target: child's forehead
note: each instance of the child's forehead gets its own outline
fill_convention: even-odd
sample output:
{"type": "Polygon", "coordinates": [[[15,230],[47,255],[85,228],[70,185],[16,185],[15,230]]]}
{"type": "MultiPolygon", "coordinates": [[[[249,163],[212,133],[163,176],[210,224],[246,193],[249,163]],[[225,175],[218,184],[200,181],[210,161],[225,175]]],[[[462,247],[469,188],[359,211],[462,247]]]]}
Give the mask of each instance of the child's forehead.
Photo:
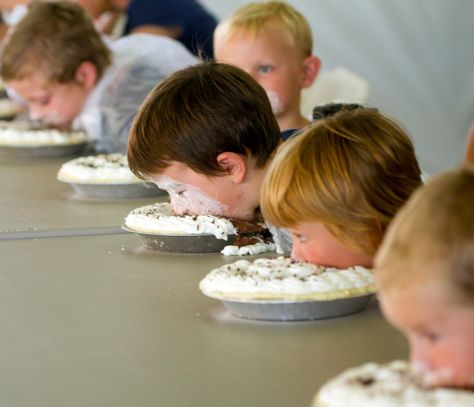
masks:
{"type": "Polygon", "coordinates": [[[54,86],[54,82],[50,79],[50,75],[46,73],[42,70],[37,68],[31,67],[31,69],[25,69],[19,77],[11,80],[9,82],[16,83],[20,83],[36,88],[34,89],[39,89],[48,90],[54,86]]]}
{"type": "Polygon", "coordinates": [[[272,39],[275,44],[284,43],[296,47],[296,45],[292,37],[291,33],[284,29],[278,24],[272,21],[268,21],[260,25],[237,25],[227,27],[226,37],[231,38],[249,39],[254,41],[272,39]]]}
{"type": "Polygon", "coordinates": [[[230,52],[230,48],[243,46],[252,48],[252,54],[248,55],[249,59],[261,56],[280,56],[284,53],[294,55],[295,59],[299,55],[303,56],[302,51],[294,42],[290,35],[287,33],[269,26],[262,28],[256,33],[246,28],[239,28],[229,32],[225,37],[221,38],[221,49],[224,48],[226,52],[230,52]]]}

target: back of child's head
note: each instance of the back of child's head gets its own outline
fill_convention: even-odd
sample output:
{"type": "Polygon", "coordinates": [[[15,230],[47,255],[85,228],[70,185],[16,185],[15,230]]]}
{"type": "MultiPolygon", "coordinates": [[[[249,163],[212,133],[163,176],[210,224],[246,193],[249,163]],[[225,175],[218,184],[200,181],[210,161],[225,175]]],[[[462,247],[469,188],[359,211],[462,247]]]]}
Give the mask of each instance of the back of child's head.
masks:
{"type": "Polygon", "coordinates": [[[402,290],[410,285],[422,284],[431,279],[441,280],[453,295],[449,296],[454,300],[474,304],[474,167],[470,166],[446,173],[434,178],[416,192],[402,209],[391,224],[375,260],[377,282],[381,291],[402,290]]]}
{"type": "Polygon", "coordinates": [[[256,2],[247,4],[238,9],[227,19],[220,23],[215,32],[215,36],[222,35],[226,35],[230,36],[242,33],[251,33],[255,38],[264,29],[269,27],[277,29],[288,34],[293,46],[301,52],[302,56],[306,57],[312,54],[313,42],[311,29],[307,19],[290,5],[284,2],[276,1],[267,1],[265,2],[256,2]]]}
{"type": "Polygon", "coordinates": [[[80,64],[86,61],[91,62],[95,65],[99,78],[111,62],[111,54],[90,20],[79,5],[69,1],[33,1],[29,6],[29,11],[8,36],[2,50],[0,74],[5,81],[14,80],[21,80],[38,73],[44,76],[45,81],[52,82],[67,83],[74,80],[76,71],[80,64]]]}
{"type": "Polygon", "coordinates": [[[233,152],[253,160],[252,165],[256,168],[263,168],[273,154],[280,140],[279,128],[264,89],[249,75],[240,69],[230,65],[206,62],[176,72],[160,84],[149,94],[135,118],[131,128],[128,147],[128,163],[133,172],[143,178],[166,168],[174,161],[184,163],[194,171],[211,176],[223,175],[226,171],[218,164],[217,156],[223,152],[233,152]]]}
{"type": "Polygon", "coordinates": [[[374,109],[358,107],[345,109],[341,104],[336,113],[332,110],[328,117],[318,120],[303,132],[285,143],[277,153],[264,180],[261,203],[262,214],[269,222],[280,227],[292,227],[301,222],[321,222],[332,235],[348,248],[370,255],[374,254],[391,219],[408,198],[414,189],[420,185],[420,172],[413,145],[406,133],[395,121],[374,109]]]}

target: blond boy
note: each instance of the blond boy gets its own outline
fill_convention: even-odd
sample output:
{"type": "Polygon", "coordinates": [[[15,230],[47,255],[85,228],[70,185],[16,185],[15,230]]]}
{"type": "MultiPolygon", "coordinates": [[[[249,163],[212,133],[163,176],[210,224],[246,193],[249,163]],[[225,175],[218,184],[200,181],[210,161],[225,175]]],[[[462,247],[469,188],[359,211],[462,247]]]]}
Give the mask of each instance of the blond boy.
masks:
{"type": "Polygon", "coordinates": [[[390,118],[373,109],[355,108],[350,104],[346,110],[342,104],[338,113],[331,112],[329,117],[319,119],[301,134],[284,143],[274,158],[263,183],[261,202],[262,213],[267,221],[278,227],[288,228],[293,238],[292,258],[322,265],[343,268],[356,265],[371,267],[374,255],[381,241],[386,228],[397,211],[406,201],[414,189],[420,185],[420,171],[412,143],[402,128],[390,118]]]}
{"type": "Polygon", "coordinates": [[[450,386],[474,388],[474,196],[474,169],[472,166],[443,174],[433,179],[425,186],[417,191],[396,217],[390,227],[375,260],[377,285],[380,291],[379,296],[383,311],[388,320],[405,334],[410,344],[411,359],[425,374],[426,384],[433,386],[450,386]]]}
{"type": "Polygon", "coordinates": [[[232,64],[241,68],[251,75],[266,91],[281,130],[304,127],[310,122],[301,114],[300,103],[302,89],[310,86],[317,76],[320,66],[320,60],[312,54],[312,36],[311,29],[306,19],[290,5],[283,2],[271,1],[267,2],[251,3],[240,8],[226,20],[219,24],[214,34],[214,53],[217,61],[232,64]]]}
{"type": "Polygon", "coordinates": [[[195,58],[173,39],[143,34],[130,36],[114,43],[113,50],[107,47],[80,6],[68,1],[35,1],[30,4],[28,13],[15,27],[6,40],[2,50],[0,73],[11,92],[29,108],[31,118],[59,127],[73,127],[85,129],[91,138],[97,142],[97,149],[101,151],[124,151],[131,122],[145,96],[159,82],[176,70],[196,62],[195,58]]]}

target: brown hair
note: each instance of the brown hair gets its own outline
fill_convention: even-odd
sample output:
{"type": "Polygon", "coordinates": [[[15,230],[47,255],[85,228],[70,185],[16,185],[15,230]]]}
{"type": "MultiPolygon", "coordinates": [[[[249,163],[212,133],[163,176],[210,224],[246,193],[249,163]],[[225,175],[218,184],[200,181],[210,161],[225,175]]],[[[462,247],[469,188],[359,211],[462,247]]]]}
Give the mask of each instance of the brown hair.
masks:
{"type": "Polygon", "coordinates": [[[421,183],[420,172],[413,145],[404,130],[391,119],[374,109],[358,108],[351,110],[343,110],[330,117],[317,121],[300,135],[285,143],[275,156],[263,184],[261,199],[262,213],[269,222],[279,227],[290,227],[304,221],[315,221],[323,223],[334,237],[351,249],[373,255],[377,249],[387,225],[415,188],[421,183]]]}
{"type": "Polygon", "coordinates": [[[208,62],[177,71],[156,87],[148,96],[134,119],[129,137],[128,152],[129,166],[136,175],[142,178],[167,167],[171,161],[183,162],[196,172],[208,175],[222,175],[225,171],[219,165],[216,158],[221,152],[234,152],[254,159],[256,168],[260,168],[264,166],[278,145],[280,137],[280,132],[265,91],[252,77],[240,69],[229,65],[208,62]]]}
{"type": "Polygon", "coordinates": [[[253,36],[257,36],[264,27],[275,27],[287,34],[294,47],[301,51],[302,55],[306,57],[312,54],[313,42],[311,28],[306,18],[293,7],[287,3],[279,1],[267,1],[265,2],[259,2],[249,3],[239,8],[227,19],[220,23],[215,32],[215,35],[220,35],[219,31],[223,31],[230,35],[234,33],[243,31],[250,32],[253,36]]]}
{"type": "Polygon", "coordinates": [[[447,288],[455,289],[452,298],[462,302],[474,303],[474,166],[471,166],[448,172],[434,178],[416,192],[392,222],[375,260],[376,276],[377,283],[382,290],[391,290],[435,278],[447,282],[447,288]]]}
{"type": "Polygon", "coordinates": [[[2,50],[0,74],[4,80],[21,80],[39,71],[51,82],[67,83],[74,81],[77,68],[85,61],[95,64],[99,78],[111,62],[111,54],[90,20],[79,5],[69,1],[33,1],[29,6],[28,14],[20,21],[7,38],[2,50]]]}

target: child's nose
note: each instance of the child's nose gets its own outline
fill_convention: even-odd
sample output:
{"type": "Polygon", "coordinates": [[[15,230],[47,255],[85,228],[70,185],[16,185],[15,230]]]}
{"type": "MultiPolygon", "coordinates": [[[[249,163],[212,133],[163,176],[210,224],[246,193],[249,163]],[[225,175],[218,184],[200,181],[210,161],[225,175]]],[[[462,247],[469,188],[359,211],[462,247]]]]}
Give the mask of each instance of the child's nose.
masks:
{"type": "Polygon", "coordinates": [[[413,365],[425,371],[429,371],[432,367],[432,364],[430,358],[430,354],[429,350],[426,345],[418,342],[410,342],[410,360],[413,365]]]}
{"type": "Polygon", "coordinates": [[[304,254],[304,253],[301,249],[300,245],[296,239],[294,239],[291,253],[291,258],[295,260],[301,261],[305,261],[306,260],[304,254]]]}
{"type": "Polygon", "coordinates": [[[29,113],[30,119],[34,121],[37,120],[42,120],[45,115],[43,109],[31,106],[29,106],[29,113]]]}

